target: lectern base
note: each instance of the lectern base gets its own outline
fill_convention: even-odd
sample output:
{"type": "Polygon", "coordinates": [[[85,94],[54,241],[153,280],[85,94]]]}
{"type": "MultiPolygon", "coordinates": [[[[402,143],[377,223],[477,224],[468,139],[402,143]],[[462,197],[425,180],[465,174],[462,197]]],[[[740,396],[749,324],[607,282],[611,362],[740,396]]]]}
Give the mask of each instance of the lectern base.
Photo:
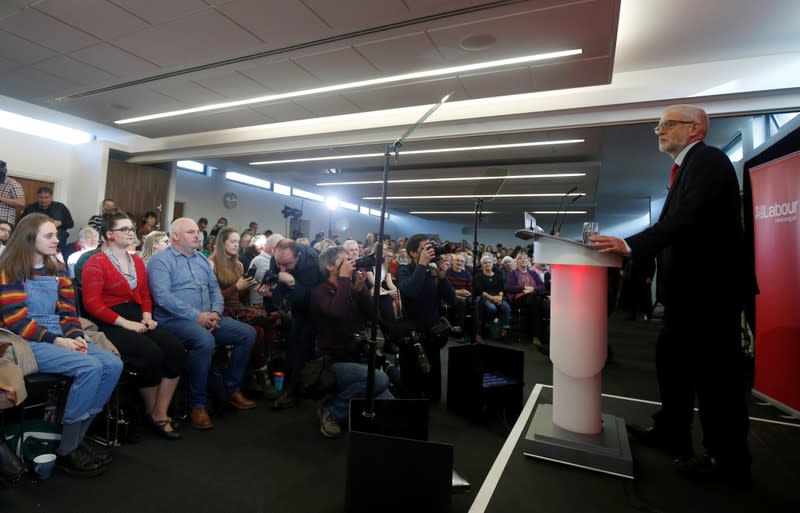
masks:
{"type": "Polygon", "coordinates": [[[596,435],[586,435],[574,433],[563,429],[552,423],[552,404],[540,404],[537,408],[525,438],[522,442],[523,452],[526,456],[542,459],[626,478],[633,479],[633,462],[626,430],[624,419],[606,414],[602,415],[602,432],[596,435]]]}

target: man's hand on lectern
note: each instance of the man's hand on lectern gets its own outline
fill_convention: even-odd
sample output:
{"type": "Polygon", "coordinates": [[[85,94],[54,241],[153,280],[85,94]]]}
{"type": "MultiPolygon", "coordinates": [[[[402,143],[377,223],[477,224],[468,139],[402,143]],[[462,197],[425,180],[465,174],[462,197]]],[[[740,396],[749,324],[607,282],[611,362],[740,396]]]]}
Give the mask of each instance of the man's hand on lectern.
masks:
{"type": "Polygon", "coordinates": [[[603,253],[612,253],[624,256],[628,255],[629,253],[625,240],[612,236],[597,235],[589,238],[594,248],[603,253]]]}

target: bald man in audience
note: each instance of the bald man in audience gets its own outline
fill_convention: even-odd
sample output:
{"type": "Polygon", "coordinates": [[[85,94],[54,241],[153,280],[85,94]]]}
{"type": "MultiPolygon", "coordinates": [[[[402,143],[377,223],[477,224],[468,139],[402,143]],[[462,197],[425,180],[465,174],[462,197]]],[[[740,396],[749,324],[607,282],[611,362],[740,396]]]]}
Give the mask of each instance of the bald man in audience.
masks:
{"type": "Polygon", "coordinates": [[[189,352],[189,380],[191,415],[191,423],[194,428],[202,430],[212,429],[213,425],[207,411],[207,382],[213,353],[216,345],[230,345],[232,348],[224,376],[224,384],[228,402],[238,409],[253,409],[256,403],[244,397],[240,390],[257,333],[253,327],[223,315],[223,297],[215,275],[207,260],[198,250],[201,235],[198,226],[192,219],[181,218],[174,221],[170,228],[172,243],[169,247],[155,254],[148,262],[148,271],[154,304],[154,318],[182,341],[189,352]]]}

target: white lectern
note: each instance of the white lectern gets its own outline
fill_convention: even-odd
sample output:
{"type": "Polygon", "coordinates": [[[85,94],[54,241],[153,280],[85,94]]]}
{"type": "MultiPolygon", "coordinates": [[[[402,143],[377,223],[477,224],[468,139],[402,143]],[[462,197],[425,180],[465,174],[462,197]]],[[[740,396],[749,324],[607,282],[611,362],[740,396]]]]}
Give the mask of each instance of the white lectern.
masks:
{"type": "Polygon", "coordinates": [[[534,239],[534,261],[551,265],[550,357],[553,364],[553,405],[543,404],[537,407],[523,446],[525,455],[630,478],[633,478],[632,461],[624,420],[601,412],[601,373],[607,357],[607,307],[608,267],[621,267],[620,256],[601,253],[583,243],[561,238],[530,230],[518,230],[516,236],[523,239],[534,239]]]}

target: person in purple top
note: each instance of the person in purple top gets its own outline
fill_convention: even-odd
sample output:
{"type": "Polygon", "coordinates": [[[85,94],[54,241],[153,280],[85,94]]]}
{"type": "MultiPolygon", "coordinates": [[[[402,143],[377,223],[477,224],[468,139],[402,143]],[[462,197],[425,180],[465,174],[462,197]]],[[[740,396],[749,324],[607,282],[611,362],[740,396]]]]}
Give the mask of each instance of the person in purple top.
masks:
{"type": "Polygon", "coordinates": [[[549,297],[545,295],[545,284],[538,273],[529,268],[530,262],[526,253],[521,252],[517,255],[516,262],[517,267],[509,275],[506,287],[506,293],[514,308],[519,308],[528,327],[528,332],[532,337],[532,343],[536,346],[540,347],[544,345],[546,323],[545,319],[549,316],[550,305],[549,297]]]}

